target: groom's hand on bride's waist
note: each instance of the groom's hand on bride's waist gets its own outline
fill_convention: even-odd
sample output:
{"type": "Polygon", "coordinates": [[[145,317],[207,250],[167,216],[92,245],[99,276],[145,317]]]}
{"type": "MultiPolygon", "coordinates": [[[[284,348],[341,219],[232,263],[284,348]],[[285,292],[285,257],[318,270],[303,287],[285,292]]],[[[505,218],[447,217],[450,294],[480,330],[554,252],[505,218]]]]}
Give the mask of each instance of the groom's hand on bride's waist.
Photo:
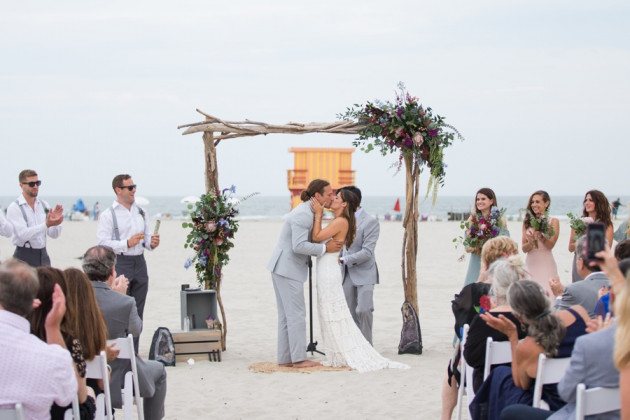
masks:
{"type": "Polygon", "coordinates": [[[341,249],[343,245],[343,241],[332,239],[326,243],[326,252],[330,253],[333,252],[337,252],[341,249]]]}

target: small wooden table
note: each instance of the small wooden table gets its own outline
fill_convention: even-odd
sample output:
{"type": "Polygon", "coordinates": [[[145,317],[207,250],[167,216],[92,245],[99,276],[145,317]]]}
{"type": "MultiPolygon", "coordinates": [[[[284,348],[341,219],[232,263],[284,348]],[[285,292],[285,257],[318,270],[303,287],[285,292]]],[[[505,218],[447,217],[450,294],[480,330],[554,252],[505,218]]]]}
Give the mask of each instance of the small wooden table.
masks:
{"type": "Polygon", "coordinates": [[[217,361],[221,361],[221,329],[195,329],[188,332],[180,332],[172,333],[175,347],[176,362],[184,362],[191,358],[197,361],[204,360],[217,361]]]}

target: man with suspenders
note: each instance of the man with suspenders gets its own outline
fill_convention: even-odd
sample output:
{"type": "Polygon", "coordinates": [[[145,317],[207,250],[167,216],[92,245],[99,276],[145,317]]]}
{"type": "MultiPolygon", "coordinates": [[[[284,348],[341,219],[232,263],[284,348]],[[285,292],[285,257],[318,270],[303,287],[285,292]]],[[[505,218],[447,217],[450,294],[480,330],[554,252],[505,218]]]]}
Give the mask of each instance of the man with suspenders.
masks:
{"type": "MultiPolygon", "coordinates": [[[[118,275],[124,275],[129,281],[129,287],[127,293],[135,299],[139,317],[143,320],[143,314],[148,288],[148,275],[146,263],[143,253],[145,249],[152,250],[159,246],[160,239],[158,234],[151,234],[146,214],[135,202],[136,187],[130,175],[122,174],[114,177],[112,187],[116,195],[116,199],[111,207],[103,211],[99,216],[97,232],[98,244],[110,247],[117,255],[117,260],[115,268],[118,275]]],[[[138,351],[138,338],[134,338],[136,349],[138,351]]]]}
{"type": "Polygon", "coordinates": [[[37,197],[41,183],[35,170],[26,169],[19,173],[19,182],[23,193],[7,207],[7,220],[13,225],[13,243],[16,247],[14,257],[25,262],[33,267],[50,266],[51,262],[46,249],[46,236],[57,239],[61,234],[63,218],[63,207],[58,204],[52,209],[42,200],[37,197]]]}

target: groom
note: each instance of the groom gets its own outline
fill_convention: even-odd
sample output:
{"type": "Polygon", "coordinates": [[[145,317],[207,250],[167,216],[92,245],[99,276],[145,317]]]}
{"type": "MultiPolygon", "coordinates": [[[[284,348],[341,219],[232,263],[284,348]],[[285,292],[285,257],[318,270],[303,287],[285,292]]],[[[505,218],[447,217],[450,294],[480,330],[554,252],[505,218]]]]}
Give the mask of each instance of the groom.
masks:
{"type": "Polygon", "coordinates": [[[377,218],[367,214],[360,206],[362,197],[360,189],[354,186],[348,186],[342,188],[356,195],[358,199],[358,208],[355,213],[356,223],[356,232],[354,240],[349,248],[341,256],[340,261],[343,265],[343,288],[350,311],[355,322],[368,342],[372,345],[373,305],[373,295],[374,285],[379,283],[379,276],[374,254],[376,243],[379,237],[380,228],[377,218]]]}
{"type": "Polygon", "coordinates": [[[298,368],[316,366],[320,363],[306,360],[306,327],[305,318],[306,314],[303,285],[307,278],[308,272],[308,263],[310,256],[320,256],[327,252],[338,252],[343,244],[339,241],[331,240],[324,245],[310,242],[311,232],[314,216],[310,203],[311,198],[317,200],[323,207],[328,207],[334,196],[333,190],[328,181],[318,179],[311,181],[301,195],[302,203],[285,216],[279,239],[267,266],[271,273],[277,302],[278,318],[278,365],[298,368]]]}

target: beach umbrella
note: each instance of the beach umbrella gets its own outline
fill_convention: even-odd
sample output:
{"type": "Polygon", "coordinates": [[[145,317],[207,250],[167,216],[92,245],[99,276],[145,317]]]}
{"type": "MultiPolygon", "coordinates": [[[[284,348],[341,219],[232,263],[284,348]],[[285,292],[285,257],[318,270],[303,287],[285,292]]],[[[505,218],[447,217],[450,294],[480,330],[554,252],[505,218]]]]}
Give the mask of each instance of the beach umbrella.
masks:
{"type": "Polygon", "coordinates": [[[195,196],[186,196],[180,200],[180,203],[185,204],[193,204],[199,201],[199,198],[195,196]]]}
{"type": "Polygon", "coordinates": [[[135,203],[139,206],[146,206],[150,204],[149,200],[147,198],[140,196],[136,196],[135,199],[135,203]]]}
{"type": "Polygon", "coordinates": [[[400,201],[397,197],[397,199],[394,206],[393,210],[396,212],[400,212],[401,211],[400,202],[400,201]]]}

